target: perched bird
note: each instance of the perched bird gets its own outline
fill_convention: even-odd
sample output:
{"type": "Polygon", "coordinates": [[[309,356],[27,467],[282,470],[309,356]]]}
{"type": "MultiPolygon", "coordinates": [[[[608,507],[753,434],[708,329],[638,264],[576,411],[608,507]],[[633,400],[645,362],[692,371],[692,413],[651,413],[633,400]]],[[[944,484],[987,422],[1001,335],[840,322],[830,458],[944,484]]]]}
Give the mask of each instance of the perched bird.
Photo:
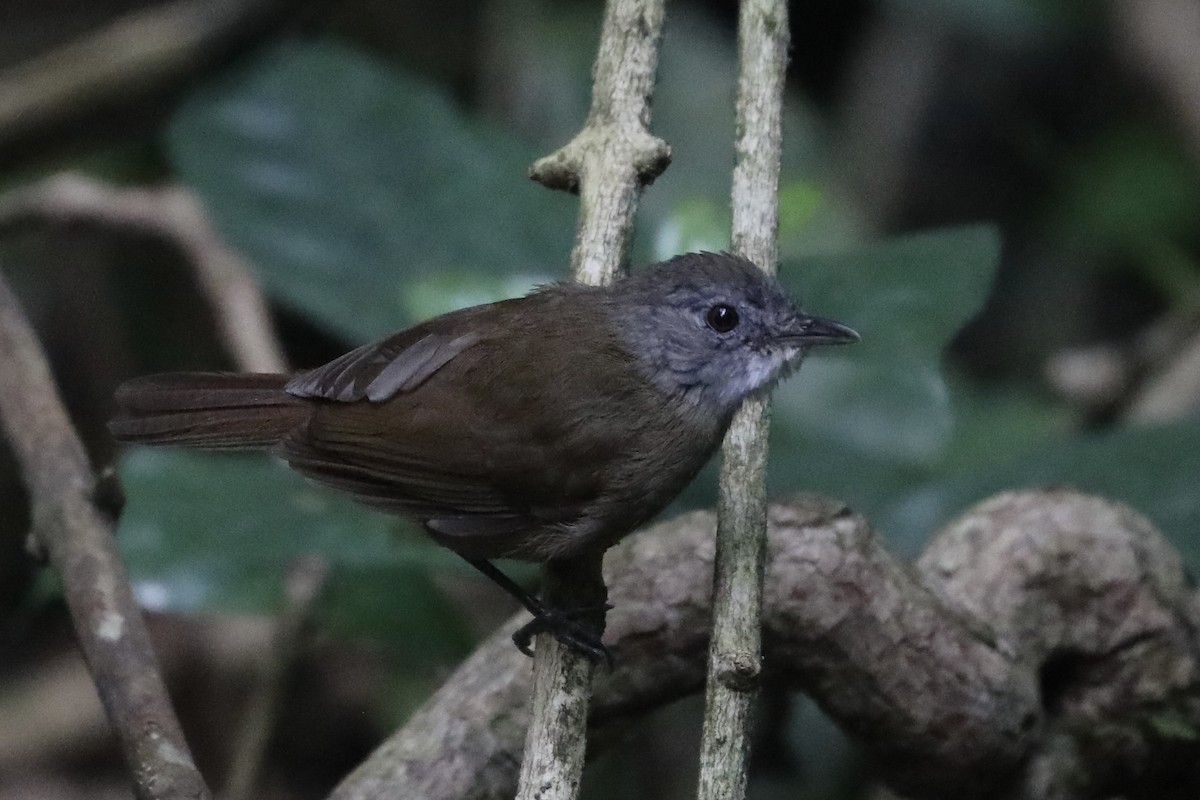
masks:
{"type": "Polygon", "coordinates": [[[449,312],[352,351],[318,368],[298,374],[169,373],[133,379],[118,388],[111,432],[123,442],[219,449],[266,449],[317,482],[345,491],[363,504],[414,519],[439,543],[458,553],[520,600],[535,618],[513,636],[525,653],[533,634],[545,630],[593,658],[607,655],[603,645],[563,612],[540,603],[489,563],[497,557],[543,562],[606,549],[662,510],[712,457],[743,398],[767,390],[798,365],[809,346],[857,342],[858,334],[838,323],[805,315],[777,282],[744,259],[730,254],[692,253],[653,265],[607,287],[554,283],[519,298],[449,312]]]}

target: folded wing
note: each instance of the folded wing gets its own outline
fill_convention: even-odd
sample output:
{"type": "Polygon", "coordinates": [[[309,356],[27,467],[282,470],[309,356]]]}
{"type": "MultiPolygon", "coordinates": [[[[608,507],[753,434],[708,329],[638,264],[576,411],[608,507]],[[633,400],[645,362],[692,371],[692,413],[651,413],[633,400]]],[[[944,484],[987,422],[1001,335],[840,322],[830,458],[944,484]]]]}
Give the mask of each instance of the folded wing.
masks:
{"type": "Polygon", "coordinates": [[[471,310],[470,318],[452,316],[361,348],[287,384],[289,394],[319,400],[308,423],[283,440],[278,452],[296,469],[314,479],[346,491],[365,504],[417,518],[444,540],[478,539],[490,558],[491,539],[514,545],[516,531],[537,537],[575,523],[601,491],[606,473],[603,466],[618,457],[596,409],[613,407],[598,397],[573,414],[561,408],[561,386],[568,381],[587,396],[619,384],[613,371],[622,366],[616,350],[584,364],[553,354],[578,352],[550,339],[575,332],[539,323],[553,309],[531,309],[531,314],[503,314],[505,329],[496,327],[496,316],[485,307],[471,310]],[[541,375],[527,386],[513,380],[513,375],[541,375]],[[579,463],[598,465],[597,469],[563,469],[579,463]]]}

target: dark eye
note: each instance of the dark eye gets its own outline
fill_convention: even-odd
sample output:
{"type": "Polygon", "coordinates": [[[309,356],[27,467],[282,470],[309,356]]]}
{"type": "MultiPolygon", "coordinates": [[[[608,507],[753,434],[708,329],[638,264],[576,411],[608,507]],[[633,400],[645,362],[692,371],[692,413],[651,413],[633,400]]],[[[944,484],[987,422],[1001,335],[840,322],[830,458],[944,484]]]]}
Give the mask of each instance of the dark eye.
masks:
{"type": "Polygon", "coordinates": [[[727,304],[717,304],[710,308],[706,315],[706,323],[710,328],[719,333],[727,333],[735,328],[739,322],[739,317],[735,308],[727,304]]]}

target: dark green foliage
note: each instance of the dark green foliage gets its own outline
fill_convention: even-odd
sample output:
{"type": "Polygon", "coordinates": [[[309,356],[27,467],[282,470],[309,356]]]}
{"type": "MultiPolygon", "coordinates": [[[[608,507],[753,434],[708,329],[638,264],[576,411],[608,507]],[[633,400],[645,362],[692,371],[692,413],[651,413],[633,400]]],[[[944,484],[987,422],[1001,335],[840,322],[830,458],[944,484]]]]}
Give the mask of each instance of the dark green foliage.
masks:
{"type": "MultiPolygon", "coordinates": [[[[255,262],[271,296],[354,344],[446,309],[521,293],[538,281],[565,277],[576,203],[524,180],[535,149],[463,116],[437,91],[339,45],[282,45],[196,95],[177,115],[168,141],[178,173],[200,192],[224,234],[255,262]]],[[[1193,533],[1200,518],[1200,423],[1180,423],[1165,429],[1130,429],[1092,440],[1072,433],[1069,413],[1013,389],[991,395],[966,389],[944,369],[942,354],[953,335],[979,311],[990,289],[1000,254],[1000,240],[992,227],[978,226],[930,233],[783,264],[781,274],[811,312],[844,320],[863,334],[861,345],[817,354],[775,394],[771,483],[774,496],[802,489],[832,493],[867,513],[902,552],[913,554],[932,530],[971,503],[1001,489],[1065,482],[1131,503],[1170,533],[1195,565],[1200,560],[1193,533]]],[[[392,637],[444,656],[461,651],[467,640],[462,624],[430,583],[429,573],[460,569],[455,559],[392,519],[365,511],[261,458],[137,451],[127,458],[123,475],[130,502],[121,530],[123,545],[144,600],[171,608],[274,609],[283,572],[292,558],[315,549],[337,565],[325,617],[342,630],[392,637]]],[[[712,471],[687,493],[681,506],[711,503],[712,471]]]]}
{"type": "Polygon", "coordinates": [[[530,144],[472,122],[432,86],[388,69],[353,50],[328,42],[314,45],[284,44],[195,95],[179,112],[169,133],[168,147],[180,176],[203,197],[220,230],[254,262],[267,288],[276,298],[312,316],[318,323],[355,341],[371,338],[447,309],[519,293],[538,282],[565,277],[576,209],[570,197],[546,191],[526,178],[527,167],[538,154],[530,144]]]}

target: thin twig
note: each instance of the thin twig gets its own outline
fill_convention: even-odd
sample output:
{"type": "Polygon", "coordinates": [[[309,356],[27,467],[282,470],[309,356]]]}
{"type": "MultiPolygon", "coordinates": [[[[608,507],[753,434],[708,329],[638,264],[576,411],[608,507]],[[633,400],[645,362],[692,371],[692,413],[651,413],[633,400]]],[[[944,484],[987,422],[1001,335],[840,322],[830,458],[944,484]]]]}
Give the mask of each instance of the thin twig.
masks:
{"type": "MultiPolygon", "coordinates": [[[[869,757],[873,772],[914,800],[921,798],[1015,799],[1050,773],[1061,775],[1081,762],[1114,791],[1088,793],[1086,778],[1075,786],[1085,796],[1122,796],[1122,784],[1152,797],[1163,780],[1192,780],[1169,785],[1172,797],[1197,796],[1200,786],[1192,767],[1200,755],[1200,638],[1200,597],[1186,579],[1178,552],[1144,518],[1119,504],[1064,489],[1006,493],[973,508],[934,537],[916,567],[891,555],[863,518],[835,501],[810,496],[771,506],[764,606],[764,649],[770,681],[809,693],[869,757]],[[1059,761],[1061,735],[1077,740],[1078,758],[1059,761]]],[[[593,744],[601,745],[653,710],[703,689],[705,676],[715,519],[707,510],[672,519],[626,539],[610,551],[604,568],[614,603],[606,639],[616,655],[615,669],[596,676],[591,719],[593,744]]],[[[520,749],[528,719],[529,669],[502,631],[481,646],[424,705],[334,792],[335,800],[509,800],[515,793],[520,749]]]]}
{"type": "MultiPolygon", "coordinates": [[[[735,416],[723,445],[713,590],[713,617],[698,794],[699,800],[738,800],[745,796],[752,710],[761,672],[761,618],[763,573],[766,544],[766,489],[768,402],[766,396],[749,399],[735,416]]],[[[732,189],[732,249],[755,263],[771,274],[777,269],[778,192],[782,138],[782,108],[789,36],[786,0],[743,0],[739,22],[739,81],[737,107],[736,163],[732,189]]]]}
{"type": "Polygon", "coordinates": [[[133,11],[100,29],[48,53],[0,72],[0,143],[31,135],[42,129],[107,102],[162,88],[201,64],[223,45],[261,29],[262,24],[281,9],[281,0],[178,0],[133,11]]]}
{"type": "Polygon", "coordinates": [[[286,372],[286,362],[272,323],[267,303],[249,265],[212,227],[196,197],[187,189],[171,186],[157,189],[112,187],[79,175],[62,174],[31,187],[14,190],[0,199],[0,230],[39,221],[86,222],[159,236],[179,247],[196,271],[200,285],[210,301],[225,345],[240,370],[251,372],[286,372]]]}
{"type": "Polygon", "coordinates": [[[650,102],[657,66],[658,46],[665,14],[665,0],[608,0],[595,67],[592,105],[585,126],[570,142],[551,155],[538,160],[530,169],[530,177],[549,187],[580,193],[579,229],[571,263],[576,280],[599,285],[614,280],[623,270],[636,203],[641,190],[663,172],[670,162],[670,147],[650,132],[650,102]]]}
{"type": "MultiPolygon", "coordinates": [[[[584,127],[565,147],[533,164],[530,176],[548,186],[580,193],[579,226],[572,258],[574,280],[595,285],[612,283],[623,271],[638,195],[669,164],[669,147],[649,132],[650,100],[654,85],[665,0],[608,0],[594,70],[592,105],[584,127]]],[[[532,699],[532,722],[528,729],[517,797],[521,800],[571,800],[577,796],[585,756],[587,723],[593,664],[544,634],[536,648],[532,699]]],[[[593,554],[566,564],[549,564],[544,571],[546,596],[552,605],[568,608],[599,608],[594,625],[603,632],[606,591],[601,572],[602,554],[593,554]]]]}
{"type": "Polygon", "coordinates": [[[21,469],[32,502],[32,543],[45,552],[62,580],[65,597],[86,661],[133,778],[136,796],[142,800],[210,797],[209,792],[194,764],[173,711],[151,643],[113,539],[115,509],[98,507],[103,491],[57,393],[45,356],[15,297],[0,278],[0,417],[21,469]]]}
{"type": "Polygon", "coordinates": [[[224,800],[248,800],[253,797],[264,757],[278,718],[287,677],[301,651],[305,630],[310,622],[315,605],[329,572],[329,564],[326,558],[314,555],[299,559],[286,576],[284,604],[277,619],[267,662],[264,666],[261,682],[245,714],[245,719],[233,748],[234,758],[223,794],[224,800]]]}

